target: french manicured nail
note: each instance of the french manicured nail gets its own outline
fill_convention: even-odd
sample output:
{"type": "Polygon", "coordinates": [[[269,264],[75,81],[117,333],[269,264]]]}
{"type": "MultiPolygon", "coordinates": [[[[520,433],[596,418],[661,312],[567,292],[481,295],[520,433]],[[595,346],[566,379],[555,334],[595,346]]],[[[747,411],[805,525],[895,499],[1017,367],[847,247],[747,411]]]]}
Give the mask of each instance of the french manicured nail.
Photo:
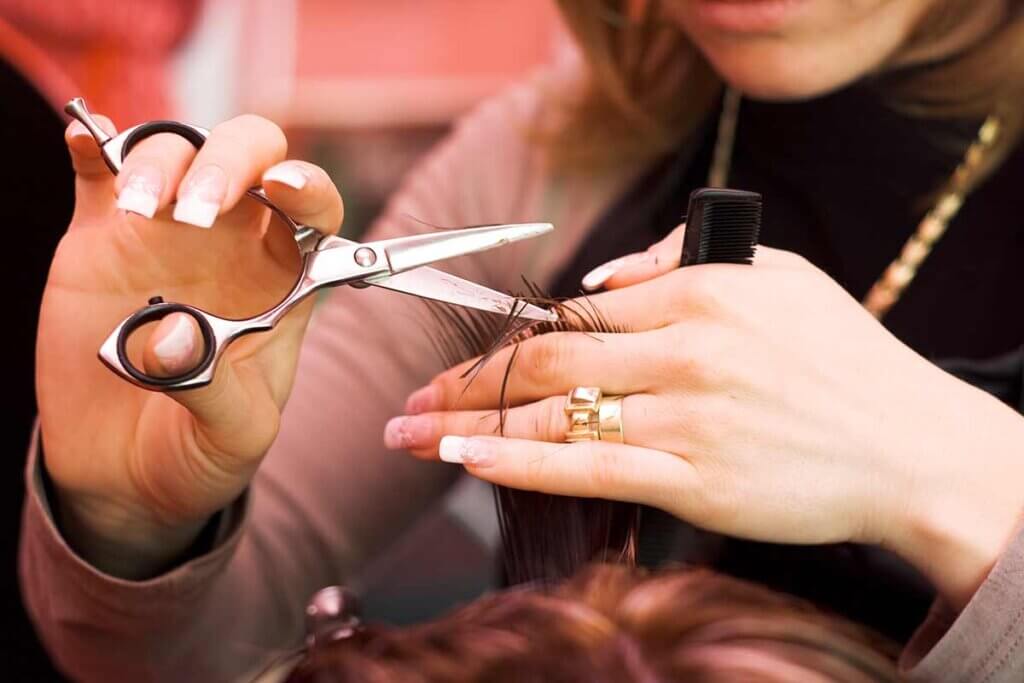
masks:
{"type": "Polygon", "coordinates": [[[487,467],[495,464],[497,457],[496,449],[493,444],[485,440],[449,435],[442,438],[439,445],[439,456],[442,461],[451,463],[471,465],[475,467],[487,467]]]}
{"type": "Polygon", "coordinates": [[[624,268],[636,265],[644,262],[653,257],[649,252],[642,252],[627,255],[613,260],[594,269],[584,276],[581,283],[584,289],[588,291],[592,291],[598,289],[611,277],[624,268]]]}
{"type": "Polygon", "coordinates": [[[440,410],[441,392],[435,385],[427,385],[410,394],[405,405],[405,413],[411,415],[440,410]]]}
{"type": "Polygon", "coordinates": [[[225,172],[218,166],[210,165],[199,169],[186,180],[184,187],[180,193],[173,214],[174,220],[209,229],[216,219],[227,189],[227,178],[225,172]]]}
{"type": "Polygon", "coordinates": [[[269,169],[264,173],[263,178],[264,183],[268,181],[280,183],[290,187],[296,190],[301,190],[307,183],[309,178],[305,170],[299,164],[294,163],[285,162],[274,166],[269,169]]]}
{"type": "Polygon", "coordinates": [[[117,201],[118,208],[151,218],[155,215],[164,183],[162,171],[158,168],[146,166],[141,166],[132,169],[118,194],[117,201]]]}
{"type": "Polygon", "coordinates": [[[160,363],[166,371],[174,373],[187,370],[186,366],[191,360],[195,350],[196,340],[188,317],[182,314],[175,315],[175,320],[172,328],[154,347],[155,354],[160,363]]]}
{"type": "Polygon", "coordinates": [[[433,421],[426,417],[410,416],[401,416],[392,419],[385,425],[384,440],[385,446],[390,449],[408,449],[428,446],[432,433],[433,421]]]}

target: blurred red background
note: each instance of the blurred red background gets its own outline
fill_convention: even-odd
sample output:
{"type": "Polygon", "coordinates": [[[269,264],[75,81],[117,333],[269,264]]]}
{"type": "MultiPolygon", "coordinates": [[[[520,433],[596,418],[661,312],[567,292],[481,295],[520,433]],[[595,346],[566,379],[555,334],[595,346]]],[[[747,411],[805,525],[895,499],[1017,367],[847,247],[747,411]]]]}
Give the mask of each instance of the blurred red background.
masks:
{"type": "Polygon", "coordinates": [[[292,156],[308,158],[326,167],[344,190],[348,212],[345,230],[358,236],[409,165],[443,134],[453,118],[569,48],[551,0],[237,0],[122,0],[116,4],[100,0],[0,0],[0,40],[11,54],[16,43],[35,49],[21,60],[56,108],[76,93],[84,96],[94,110],[106,114],[122,127],[147,119],[177,118],[208,126],[243,112],[256,112],[276,121],[289,132],[292,156]]]}

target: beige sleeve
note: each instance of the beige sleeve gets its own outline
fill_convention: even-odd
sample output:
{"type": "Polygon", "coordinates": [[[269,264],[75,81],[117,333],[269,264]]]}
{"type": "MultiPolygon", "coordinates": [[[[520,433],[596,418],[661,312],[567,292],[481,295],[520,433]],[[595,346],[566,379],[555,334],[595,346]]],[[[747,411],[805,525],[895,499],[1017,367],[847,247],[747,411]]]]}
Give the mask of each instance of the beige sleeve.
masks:
{"type": "Polygon", "coordinates": [[[983,583],[962,612],[957,614],[941,600],[936,601],[925,621],[905,648],[900,661],[901,672],[913,683],[955,682],[972,683],[1019,683],[1024,680],[1024,525],[1022,525],[983,583]]]}
{"type": "MultiPolygon", "coordinates": [[[[459,472],[450,465],[420,462],[381,447],[385,420],[400,412],[406,396],[441,368],[424,330],[424,307],[417,299],[382,290],[332,290],[317,307],[303,347],[295,385],[283,416],[281,432],[243,501],[229,511],[216,549],[157,578],[141,582],[122,581],[103,574],[78,558],[61,537],[47,506],[35,455],[30,458],[20,566],[24,594],[34,623],[59,667],[77,679],[87,681],[221,681],[245,679],[276,653],[301,641],[304,606],[312,593],[323,585],[340,582],[399,533],[459,472]]],[[[531,82],[480,106],[412,173],[371,232],[374,239],[422,230],[424,223],[450,227],[495,222],[551,220],[561,207],[573,206],[572,217],[551,235],[445,263],[444,269],[499,288],[515,287],[521,273],[545,283],[574,250],[577,235],[601,207],[593,199],[555,200],[540,148],[527,140],[531,124],[540,114],[539,85],[531,82]]]]}

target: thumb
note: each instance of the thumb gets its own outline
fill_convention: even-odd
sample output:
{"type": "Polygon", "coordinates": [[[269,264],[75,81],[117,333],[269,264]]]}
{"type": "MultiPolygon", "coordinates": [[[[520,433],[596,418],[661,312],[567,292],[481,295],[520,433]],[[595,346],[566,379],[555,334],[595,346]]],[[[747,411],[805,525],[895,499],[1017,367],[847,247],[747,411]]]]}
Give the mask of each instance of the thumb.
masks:
{"type": "MultiPolygon", "coordinates": [[[[103,159],[98,145],[84,125],[77,121],[72,121],[65,131],[65,140],[76,176],[76,202],[73,223],[86,222],[107,216],[116,210],[114,190],[114,175],[109,169],[103,159]]],[[[112,136],[117,134],[116,128],[108,118],[98,115],[94,118],[102,129],[112,136]]]]}
{"type": "Polygon", "coordinates": [[[679,267],[683,240],[685,232],[685,224],[680,224],[670,234],[644,251],[624,256],[597,267],[583,278],[582,285],[585,291],[594,291],[601,288],[614,289],[625,287],[655,278],[679,267]]]}
{"type": "MultiPolygon", "coordinates": [[[[236,458],[239,465],[248,468],[254,459],[260,457],[276,435],[279,411],[265,383],[256,372],[239,375],[231,354],[224,354],[219,360],[215,374],[210,384],[200,388],[167,392],[168,396],[186,408],[193,417],[200,443],[210,446],[219,454],[236,458]]],[[[146,342],[143,354],[143,365],[146,373],[166,377],[182,374],[195,367],[201,360],[204,350],[204,343],[198,324],[191,316],[181,313],[172,313],[160,321],[146,342]]]]}

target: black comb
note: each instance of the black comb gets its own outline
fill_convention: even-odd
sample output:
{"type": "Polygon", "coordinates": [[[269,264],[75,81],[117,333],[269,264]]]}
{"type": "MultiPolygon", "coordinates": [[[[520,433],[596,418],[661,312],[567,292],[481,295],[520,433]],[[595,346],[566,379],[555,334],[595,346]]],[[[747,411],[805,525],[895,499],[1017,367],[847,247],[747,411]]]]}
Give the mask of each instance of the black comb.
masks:
{"type": "Polygon", "coordinates": [[[760,194],[745,191],[728,189],[702,188],[694,191],[690,196],[681,261],[681,266],[711,263],[751,264],[760,231],[762,208],[762,199],[760,194]]]}
{"type": "MultiPolygon", "coordinates": [[[[687,215],[680,267],[712,263],[752,264],[760,230],[762,210],[762,197],[758,193],[727,189],[701,188],[691,193],[687,215]]],[[[638,536],[637,561],[639,565],[654,568],[671,558],[679,523],[673,516],[659,509],[644,506],[641,511],[641,525],[638,536]]]]}

